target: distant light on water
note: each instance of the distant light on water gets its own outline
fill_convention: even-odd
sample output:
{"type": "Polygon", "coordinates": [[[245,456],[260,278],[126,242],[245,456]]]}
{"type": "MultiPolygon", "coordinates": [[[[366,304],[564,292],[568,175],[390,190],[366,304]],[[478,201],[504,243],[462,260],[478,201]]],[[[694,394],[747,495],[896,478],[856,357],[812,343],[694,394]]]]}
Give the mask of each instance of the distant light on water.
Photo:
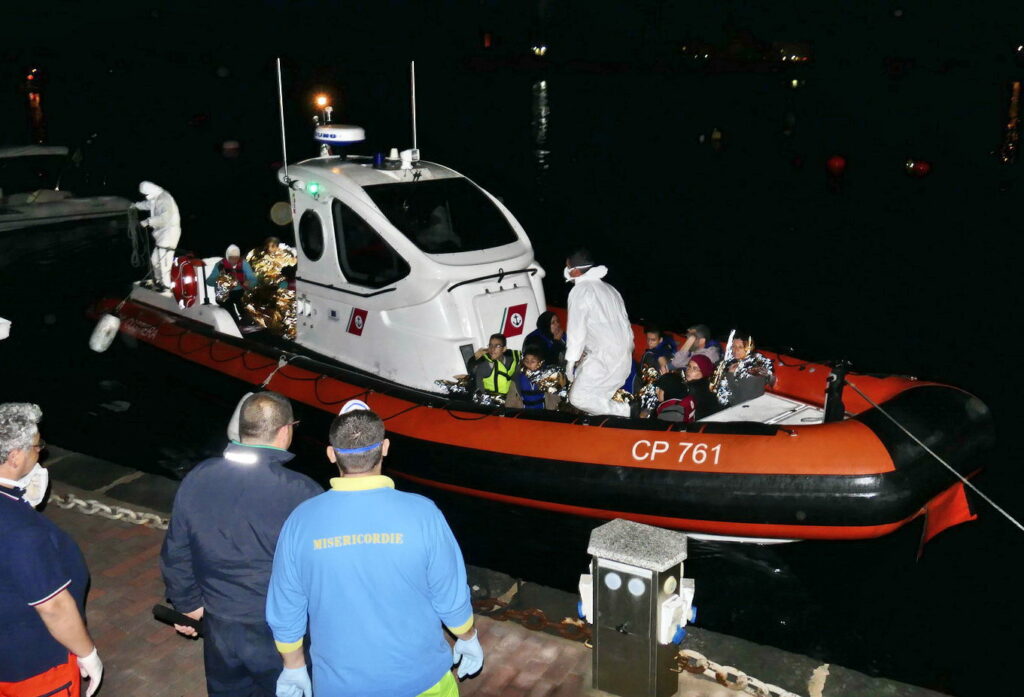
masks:
{"type": "Polygon", "coordinates": [[[548,148],[549,124],[550,111],[548,93],[548,85],[546,80],[541,80],[534,83],[532,87],[532,133],[535,146],[534,154],[537,164],[541,170],[548,170],[550,166],[549,160],[550,152],[548,148]]]}

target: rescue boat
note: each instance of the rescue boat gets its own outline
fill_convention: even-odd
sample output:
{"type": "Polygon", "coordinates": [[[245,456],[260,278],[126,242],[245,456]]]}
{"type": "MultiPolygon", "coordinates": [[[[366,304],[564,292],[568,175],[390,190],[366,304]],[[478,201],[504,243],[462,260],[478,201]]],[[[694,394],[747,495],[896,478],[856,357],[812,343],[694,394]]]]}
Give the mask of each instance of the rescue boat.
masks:
{"type": "MultiPolygon", "coordinates": [[[[316,130],[322,156],[284,167],[278,177],[289,193],[296,244],[295,337],[288,339],[261,332],[242,335],[230,313],[213,302],[201,273],[217,259],[179,261],[174,294],[135,285],[126,299],[105,299],[92,309],[101,320],[119,317],[119,331],[166,353],[252,385],[263,386],[331,416],[348,399],[361,398],[385,419],[393,446],[386,465],[390,475],[418,487],[601,520],[623,518],[711,537],[763,541],[881,537],[925,515],[925,540],[948,527],[975,518],[961,480],[978,472],[995,441],[990,411],[979,399],[957,388],[901,376],[833,375],[829,366],[765,351],[775,361],[777,381],[764,396],[692,424],[481,405],[437,391],[436,379],[466,372],[467,358],[495,332],[503,332],[516,350],[546,305],[540,268],[525,230],[499,200],[457,171],[421,159],[416,148],[373,158],[334,154],[332,148],[361,141],[362,128],[330,124],[328,117],[316,130]],[[837,416],[826,419],[826,391],[832,379],[831,398],[843,400],[837,416]]],[[[636,327],[636,358],[643,351],[642,327],[636,327]]]]}

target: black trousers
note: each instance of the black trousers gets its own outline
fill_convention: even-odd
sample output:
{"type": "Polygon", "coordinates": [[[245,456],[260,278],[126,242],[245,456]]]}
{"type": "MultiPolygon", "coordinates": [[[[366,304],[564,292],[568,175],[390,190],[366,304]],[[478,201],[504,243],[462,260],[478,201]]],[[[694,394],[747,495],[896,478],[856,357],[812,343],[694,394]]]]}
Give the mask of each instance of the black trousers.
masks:
{"type": "Polygon", "coordinates": [[[223,301],[218,300],[217,304],[229,311],[237,322],[241,322],[245,316],[242,306],[242,299],[245,289],[236,287],[231,290],[223,301]]]}
{"type": "Polygon", "coordinates": [[[220,620],[206,614],[204,618],[204,658],[207,688],[209,697],[275,697],[276,682],[283,668],[282,659],[276,648],[271,631],[265,622],[245,623],[220,620]]]}

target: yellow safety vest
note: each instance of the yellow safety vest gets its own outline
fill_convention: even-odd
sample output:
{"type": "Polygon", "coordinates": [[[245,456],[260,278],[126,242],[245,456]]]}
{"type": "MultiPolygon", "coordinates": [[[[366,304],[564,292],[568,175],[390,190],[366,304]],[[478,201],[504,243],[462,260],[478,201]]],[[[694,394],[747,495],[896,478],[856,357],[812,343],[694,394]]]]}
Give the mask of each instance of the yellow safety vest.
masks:
{"type": "Polygon", "coordinates": [[[485,354],[484,358],[493,365],[490,374],[482,380],[484,390],[490,392],[504,395],[508,393],[511,383],[512,377],[516,370],[521,359],[521,352],[513,350],[509,352],[512,357],[512,363],[507,367],[504,365],[503,360],[494,361],[489,355],[485,354]]]}

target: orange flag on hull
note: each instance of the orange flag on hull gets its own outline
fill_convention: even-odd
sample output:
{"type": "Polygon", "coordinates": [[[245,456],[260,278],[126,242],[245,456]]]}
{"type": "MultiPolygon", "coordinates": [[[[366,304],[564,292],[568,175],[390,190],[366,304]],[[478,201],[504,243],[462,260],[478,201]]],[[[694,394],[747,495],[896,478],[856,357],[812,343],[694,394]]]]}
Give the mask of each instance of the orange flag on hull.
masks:
{"type": "Polygon", "coordinates": [[[925,524],[918,553],[919,558],[923,552],[924,545],[937,535],[947,529],[956,525],[977,519],[977,515],[972,508],[963,483],[959,482],[936,496],[924,506],[925,524]]]}

